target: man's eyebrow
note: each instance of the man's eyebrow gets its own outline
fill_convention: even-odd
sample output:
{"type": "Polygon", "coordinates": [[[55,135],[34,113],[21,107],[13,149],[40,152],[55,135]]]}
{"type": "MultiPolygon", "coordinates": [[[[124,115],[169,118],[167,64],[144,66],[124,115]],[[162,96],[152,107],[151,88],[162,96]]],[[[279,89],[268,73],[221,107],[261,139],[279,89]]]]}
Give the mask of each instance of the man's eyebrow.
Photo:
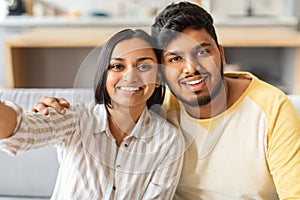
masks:
{"type": "Polygon", "coordinates": [[[167,52],[164,56],[165,57],[176,55],[181,55],[182,53],[182,51],[169,51],[171,52],[167,52]]]}
{"type": "MultiPolygon", "coordinates": [[[[175,50],[177,51],[172,51],[168,52],[163,56],[165,57],[175,55],[181,55],[183,52],[179,50],[175,50]]],[[[199,49],[203,48],[207,46],[211,46],[211,43],[207,42],[202,42],[204,43],[201,43],[195,46],[193,49],[199,49]]]]}
{"type": "Polygon", "coordinates": [[[211,43],[207,42],[205,42],[200,44],[199,44],[194,47],[194,49],[199,49],[209,46],[211,46],[211,43]]]}

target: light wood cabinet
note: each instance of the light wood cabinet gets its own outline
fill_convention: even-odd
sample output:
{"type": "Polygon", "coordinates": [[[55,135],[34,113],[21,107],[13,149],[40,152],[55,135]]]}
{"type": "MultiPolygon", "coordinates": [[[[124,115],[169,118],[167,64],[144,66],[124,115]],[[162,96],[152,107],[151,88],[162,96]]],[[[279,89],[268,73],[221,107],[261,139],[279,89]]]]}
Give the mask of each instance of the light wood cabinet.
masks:
{"type": "MultiPolygon", "coordinates": [[[[94,48],[107,40],[112,34],[124,28],[86,28],[39,28],[16,36],[8,39],[5,42],[7,66],[7,73],[8,87],[12,88],[17,87],[74,87],[78,79],[78,73],[90,80],[91,80],[96,66],[97,56],[97,52],[94,48]],[[84,65],[95,65],[93,69],[82,70],[84,65]],[[92,59],[94,61],[88,61],[87,57],[92,59]],[[89,71],[89,74],[85,74],[85,71],[89,71]]],[[[243,27],[239,28],[227,27],[221,27],[217,29],[219,41],[225,48],[225,54],[227,63],[238,64],[245,70],[252,72],[268,82],[281,87],[288,93],[295,94],[300,94],[300,33],[290,28],[268,27],[243,27]]]]}

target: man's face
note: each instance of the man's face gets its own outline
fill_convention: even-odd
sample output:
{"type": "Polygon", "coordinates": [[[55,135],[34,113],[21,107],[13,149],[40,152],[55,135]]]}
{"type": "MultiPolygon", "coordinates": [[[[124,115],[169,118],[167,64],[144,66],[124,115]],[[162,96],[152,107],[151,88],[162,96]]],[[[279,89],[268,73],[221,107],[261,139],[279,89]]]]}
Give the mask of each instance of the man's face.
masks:
{"type": "Polygon", "coordinates": [[[169,87],[176,97],[185,104],[195,107],[208,104],[219,92],[223,85],[222,77],[223,73],[224,56],[222,47],[218,48],[215,42],[205,29],[197,30],[190,28],[188,28],[183,31],[172,41],[168,45],[163,51],[162,55],[163,73],[169,87]]]}

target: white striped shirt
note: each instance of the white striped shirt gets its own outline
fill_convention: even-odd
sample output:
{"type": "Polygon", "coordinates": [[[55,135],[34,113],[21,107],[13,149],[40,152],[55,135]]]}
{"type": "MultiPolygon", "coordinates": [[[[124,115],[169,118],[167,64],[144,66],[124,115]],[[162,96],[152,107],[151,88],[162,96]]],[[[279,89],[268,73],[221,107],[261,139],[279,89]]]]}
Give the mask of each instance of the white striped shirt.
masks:
{"type": "Polygon", "coordinates": [[[107,119],[107,114],[104,105],[76,105],[67,111],[66,115],[61,115],[52,109],[47,117],[40,114],[23,112],[20,108],[13,106],[18,114],[18,126],[15,134],[11,137],[6,139],[0,140],[0,150],[5,151],[13,155],[19,152],[51,146],[57,146],[58,158],[60,163],[60,167],[54,191],[51,199],[67,200],[72,199],[85,199],[89,200],[98,199],[108,200],[117,199],[119,200],[156,199],[168,200],[173,198],[179,179],[182,167],[182,157],[184,150],[184,143],[181,134],[178,129],[168,123],[163,119],[152,112],[145,109],[133,130],[129,135],[125,137],[119,148],[117,147],[115,140],[109,130],[107,119]]]}

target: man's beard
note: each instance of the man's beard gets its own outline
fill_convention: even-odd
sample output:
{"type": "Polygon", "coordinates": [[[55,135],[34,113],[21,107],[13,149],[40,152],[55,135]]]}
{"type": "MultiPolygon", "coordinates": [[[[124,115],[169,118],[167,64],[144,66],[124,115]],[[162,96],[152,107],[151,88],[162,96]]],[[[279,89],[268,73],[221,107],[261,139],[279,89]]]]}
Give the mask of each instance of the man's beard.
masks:
{"type": "MultiPolygon", "coordinates": [[[[177,98],[179,100],[184,104],[189,106],[194,107],[202,106],[206,105],[211,102],[211,100],[215,98],[219,93],[223,87],[223,79],[222,77],[219,81],[218,85],[214,89],[210,94],[202,96],[200,96],[196,99],[192,100],[187,100],[183,97],[179,95],[177,95],[173,93],[177,98]]],[[[196,95],[202,92],[200,90],[199,92],[195,92],[195,96],[196,95]]]]}
{"type": "MultiPolygon", "coordinates": [[[[224,89],[223,78],[224,80],[223,67],[223,63],[221,62],[220,78],[218,83],[216,87],[214,88],[210,94],[203,96],[199,96],[197,99],[193,100],[187,100],[183,97],[180,95],[175,94],[171,89],[171,91],[176,97],[179,100],[184,104],[189,106],[194,107],[202,106],[206,105],[212,101],[220,92],[223,87],[224,89]]],[[[200,91],[193,94],[197,95],[202,92],[200,91]]]]}

